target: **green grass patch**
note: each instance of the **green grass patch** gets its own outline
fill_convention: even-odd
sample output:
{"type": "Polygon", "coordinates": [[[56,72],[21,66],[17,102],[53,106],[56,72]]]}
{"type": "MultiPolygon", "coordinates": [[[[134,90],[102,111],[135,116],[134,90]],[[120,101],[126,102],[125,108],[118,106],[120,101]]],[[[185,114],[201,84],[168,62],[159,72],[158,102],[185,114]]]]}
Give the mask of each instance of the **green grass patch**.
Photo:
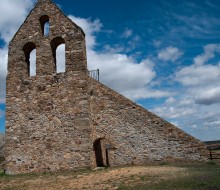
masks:
{"type": "Polygon", "coordinates": [[[141,176],[141,183],[133,185],[127,185],[122,184],[119,186],[119,190],[131,190],[135,189],[142,190],[196,190],[207,190],[211,189],[216,190],[220,190],[220,166],[218,165],[198,164],[192,164],[186,165],[182,164],[178,166],[187,168],[187,173],[190,175],[186,176],[180,176],[182,175],[175,177],[177,178],[167,180],[158,178],[158,176],[152,176],[151,175],[152,179],[149,183],[149,179],[146,184],[143,180],[148,178],[150,176],[141,176]]]}

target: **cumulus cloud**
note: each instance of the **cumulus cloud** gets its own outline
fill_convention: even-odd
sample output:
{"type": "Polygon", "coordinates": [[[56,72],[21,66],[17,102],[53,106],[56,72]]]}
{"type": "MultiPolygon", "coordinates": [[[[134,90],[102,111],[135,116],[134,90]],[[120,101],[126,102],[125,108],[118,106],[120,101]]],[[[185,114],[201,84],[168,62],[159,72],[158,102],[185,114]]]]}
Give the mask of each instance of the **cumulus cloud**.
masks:
{"type": "Polygon", "coordinates": [[[156,98],[167,96],[170,94],[167,92],[153,90],[148,88],[149,83],[155,78],[156,74],[153,68],[154,63],[150,59],[143,60],[138,64],[136,61],[124,54],[112,54],[110,53],[98,54],[94,51],[88,51],[88,60],[89,68],[92,69],[99,68],[101,72],[100,75],[101,82],[102,82],[113,89],[131,99],[137,99],[151,97],[158,97],[156,98]]]}
{"type": "Polygon", "coordinates": [[[194,64],[183,68],[176,73],[176,79],[185,86],[192,86],[203,85],[208,84],[215,83],[220,80],[220,65],[200,65],[194,64]]]}
{"type": "Polygon", "coordinates": [[[175,47],[170,46],[162,50],[158,53],[158,59],[164,61],[170,61],[174,62],[180,58],[182,56],[183,52],[181,51],[176,47],[175,47]]]}
{"type": "Polygon", "coordinates": [[[210,105],[216,103],[220,103],[220,87],[213,87],[212,89],[208,89],[207,92],[204,88],[202,91],[199,95],[195,96],[195,102],[199,104],[203,104],[210,105]]]}

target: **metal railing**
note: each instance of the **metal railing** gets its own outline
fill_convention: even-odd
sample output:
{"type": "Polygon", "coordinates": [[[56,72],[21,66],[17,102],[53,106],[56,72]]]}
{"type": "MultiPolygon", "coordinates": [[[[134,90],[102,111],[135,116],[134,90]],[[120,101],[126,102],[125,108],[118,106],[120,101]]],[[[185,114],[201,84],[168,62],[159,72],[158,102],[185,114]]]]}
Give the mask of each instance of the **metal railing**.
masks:
{"type": "Polygon", "coordinates": [[[94,79],[98,81],[99,81],[99,69],[95,70],[88,71],[88,75],[94,79]]]}

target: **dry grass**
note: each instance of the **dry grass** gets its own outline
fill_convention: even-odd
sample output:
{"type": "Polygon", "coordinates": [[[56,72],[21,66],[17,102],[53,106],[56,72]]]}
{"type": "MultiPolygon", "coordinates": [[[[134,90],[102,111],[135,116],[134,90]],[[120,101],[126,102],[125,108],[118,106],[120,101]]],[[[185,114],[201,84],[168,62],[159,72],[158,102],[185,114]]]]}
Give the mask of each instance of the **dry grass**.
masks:
{"type": "MultiPolygon", "coordinates": [[[[164,187],[164,183],[179,181],[195,178],[196,179],[204,178],[210,179],[210,172],[218,174],[220,179],[220,166],[203,164],[204,165],[181,165],[149,166],[145,166],[127,167],[92,171],[66,172],[59,173],[55,174],[46,174],[42,175],[36,174],[23,175],[11,176],[4,175],[0,176],[0,190],[61,190],[88,189],[92,190],[111,189],[153,189],[153,185],[158,189],[166,189],[164,187]],[[163,184],[162,188],[157,185],[163,184]],[[210,171],[208,172],[207,167],[210,171]],[[204,173],[205,170],[207,173],[204,173]]],[[[219,182],[219,190],[220,188],[220,181],[219,182]]],[[[172,190],[172,187],[168,188],[172,190]]]]}

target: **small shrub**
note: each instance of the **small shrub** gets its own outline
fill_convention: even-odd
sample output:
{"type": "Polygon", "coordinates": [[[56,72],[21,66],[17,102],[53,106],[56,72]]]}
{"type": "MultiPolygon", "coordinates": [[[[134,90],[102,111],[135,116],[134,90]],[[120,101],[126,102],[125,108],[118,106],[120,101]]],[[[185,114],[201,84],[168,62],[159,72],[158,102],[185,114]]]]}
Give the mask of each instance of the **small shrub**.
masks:
{"type": "Polygon", "coordinates": [[[216,165],[216,162],[212,160],[211,160],[207,162],[207,164],[212,165],[216,165]]]}

